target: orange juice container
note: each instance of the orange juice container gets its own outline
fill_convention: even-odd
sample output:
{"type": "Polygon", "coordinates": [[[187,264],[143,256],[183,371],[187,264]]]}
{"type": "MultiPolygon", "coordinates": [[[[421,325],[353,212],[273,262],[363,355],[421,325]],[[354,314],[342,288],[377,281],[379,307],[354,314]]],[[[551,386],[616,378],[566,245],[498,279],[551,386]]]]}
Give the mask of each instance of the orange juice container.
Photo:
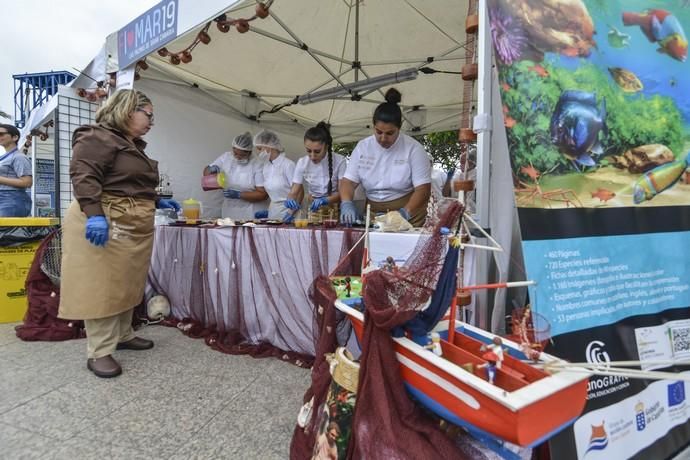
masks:
{"type": "Polygon", "coordinates": [[[194,199],[190,198],[182,202],[182,214],[186,220],[199,220],[201,212],[201,203],[194,199]]]}

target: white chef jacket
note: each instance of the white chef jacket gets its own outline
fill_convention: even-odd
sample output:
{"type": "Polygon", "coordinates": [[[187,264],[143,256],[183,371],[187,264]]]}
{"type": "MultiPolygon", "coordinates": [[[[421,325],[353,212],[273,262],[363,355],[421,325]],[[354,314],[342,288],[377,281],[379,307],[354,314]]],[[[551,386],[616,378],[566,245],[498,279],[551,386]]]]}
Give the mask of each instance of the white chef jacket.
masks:
{"type": "Polygon", "coordinates": [[[368,199],[377,202],[384,202],[398,199],[412,192],[414,188],[431,182],[431,167],[428,156],[421,144],[409,136],[401,133],[395,143],[387,149],[380,146],[373,135],[359,141],[352,154],[344,177],[349,180],[362,185],[368,199]]]}
{"type": "Polygon", "coordinates": [[[287,211],[284,205],[291,188],[295,167],[295,163],[283,153],[282,153],[271,162],[267,157],[262,170],[264,181],[264,187],[270,198],[270,202],[268,219],[282,219],[287,211]]]}
{"type": "MultiPolygon", "coordinates": [[[[298,184],[306,184],[307,191],[313,198],[326,197],[328,194],[329,165],[327,154],[317,165],[307,156],[300,158],[297,163],[292,182],[298,184]]],[[[344,156],[336,153],[332,153],[332,173],[331,178],[332,186],[331,193],[338,191],[339,180],[344,176],[347,166],[347,161],[344,156]]]]}
{"type": "MultiPolygon", "coordinates": [[[[217,166],[225,173],[227,181],[226,185],[226,189],[233,189],[241,192],[250,191],[255,191],[257,187],[264,187],[264,179],[262,171],[263,163],[260,159],[252,155],[248,164],[240,164],[235,158],[232,152],[226,152],[215,160],[211,165],[217,166]]],[[[265,201],[256,203],[249,202],[241,199],[236,199],[224,198],[223,202],[222,213],[223,218],[228,217],[235,220],[249,220],[254,219],[255,212],[266,209],[267,205],[265,201]]]]}

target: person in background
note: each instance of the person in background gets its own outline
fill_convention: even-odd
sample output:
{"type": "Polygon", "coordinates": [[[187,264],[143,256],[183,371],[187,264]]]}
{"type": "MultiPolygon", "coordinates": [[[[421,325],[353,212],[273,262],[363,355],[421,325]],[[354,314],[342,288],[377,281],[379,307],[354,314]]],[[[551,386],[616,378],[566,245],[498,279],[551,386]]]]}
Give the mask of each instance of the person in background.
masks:
{"type": "Polygon", "coordinates": [[[0,145],[5,149],[5,153],[0,155],[0,217],[26,217],[30,215],[32,202],[28,191],[33,183],[31,163],[27,157],[18,151],[17,144],[20,134],[17,128],[10,124],[0,124],[0,145]]]}
{"type": "Polygon", "coordinates": [[[292,187],[285,206],[291,210],[284,220],[291,221],[299,209],[304,196],[303,184],[306,184],[309,210],[313,213],[318,213],[321,219],[328,218],[332,212],[334,219],[338,214],[338,204],[340,200],[340,195],[338,191],[339,182],[343,177],[348,164],[344,156],[332,152],[333,141],[328,124],[323,121],[305,131],[304,142],[307,155],[298,160],[292,183],[292,187]]]}
{"type": "Polygon", "coordinates": [[[403,217],[416,227],[424,225],[431,188],[431,166],[428,155],[420,143],[409,136],[400,133],[402,122],[402,114],[399,104],[402,95],[392,87],[385,94],[386,101],[376,108],[373,116],[374,134],[358,142],[352,154],[344,177],[340,183],[340,195],[342,199],[340,214],[341,222],[346,225],[354,223],[358,216],[353,200],[354,191],[358,183],[362,185],[367,197],[367,203],[371,205],[372,212],[378,213],[398,210],[403,217]]]}
{"type": "Polygon", "coordinates": [[[260,159],[252,155],[253,145],[252,137],[249,131],[235,137],[232,144],[232,151],[224,153],[202,171],[204,175],[216,174],[223,170],[226,176],[226,188],[223,192],[224,198],[222,212],[222,218],[230,218],[234,220],[253,220],[257,212],[266,209],[266,202],[268,195],[264,187],[264,179],[262,171],[263,163],[260,159]]]}
{"type": "Polygon", "coordinates": [[[277,134],[268,130],[263,130],[254,137],[254,146],[259,152],[259,156],[266,159],[262,171],[264,182],[264,188],[271,200],[268,210],[256,212],[254,217],[259,218],[267,218],[275,220],[282,220],[286,212],[285,202],[290,191],[295,168],[295,162],[285,156],[284,149],[277,134]]]}
{"type": "Polygon", "coordinates": [[[144,151],[147,143],[141,139],[153,127],[154,117],[152,102],[143,92],[123,89],[109,98],[96,114],[96,125],[77,127],[72,138],[73,153],[70,165],[70,175],[75,199],[67,211],[62,228],[62,252],[59,318],[84,321],[87,337],[87,368],[99,377],[115,377],[123,371],[112,355],[117,349],[144,350],[154,347],[152,341],[136,337],[131,325],[133,309],[142,302],[153,244],[155,207],[180,210],[179,204],[170,198],[157,200],[156,189],[159,180],[158,162],[149,158],[144,151]]]}
{"type": "Polygon", "coordinates": [[[431,194],[438,203],[445,196],[444,192],[444,188],[448,179],[448,174],[442,170],[433,166],[433,160],[431,160],[432,167],[431,172],[431,194]]]}

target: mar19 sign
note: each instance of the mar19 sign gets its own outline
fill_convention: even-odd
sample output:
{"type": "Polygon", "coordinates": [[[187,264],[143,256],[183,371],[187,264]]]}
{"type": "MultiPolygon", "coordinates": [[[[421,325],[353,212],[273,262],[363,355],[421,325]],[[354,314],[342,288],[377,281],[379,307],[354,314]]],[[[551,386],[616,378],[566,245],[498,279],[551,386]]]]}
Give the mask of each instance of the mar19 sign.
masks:
{"type": "Polygon", "coordinates": [[[118,31],[118,64],[120,69],[124,68],[152,51],[161,47],[176,37],[177,33],[178,0],[163,0],[140,16],[118,31]]]}

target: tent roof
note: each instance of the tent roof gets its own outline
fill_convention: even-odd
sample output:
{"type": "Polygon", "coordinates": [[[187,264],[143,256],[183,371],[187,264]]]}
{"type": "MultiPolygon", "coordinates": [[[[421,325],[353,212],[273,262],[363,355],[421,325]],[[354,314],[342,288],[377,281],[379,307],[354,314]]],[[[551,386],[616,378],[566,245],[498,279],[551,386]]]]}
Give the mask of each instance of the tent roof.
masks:
{"type": "MultiPolygon", "coordinates": [[[[150,68],[141,72],[141,78],[195,86],[227,105],[230,112],[246,116],[256,115],[247,96],[250,92],[259,96],[259,112],[290,101],[299,95],[336,86],[335,75],[344,84],[366,79],[410,68],[428,67],[439,70],[459,72],[465,63],[466,39],[464,28],[468,5],[465,0],[331,0],[275,0],[270,8],[270,17],[251,21],[249,33],[240,34],[234,28],[223,34],[212,21],[208,30],[211,40],[208,45],[200,43],[192,50],[192,62],[172,65],[168,59],[153,53],[146,58],[150,68]],[[361,61],[361,70],[356,71],[351,67],[355,60],[361,61]]],[[[388,87],[394,86],[401,91],[406,131],[414,127],[418,133],[457,129],[463,105],[463,82],[459,74],[420,74],[416,80],[393,84],[365,95],[361,101],[353,102],[350,98],[287,106],[274,113],[262,113],[259,117],[260,124],[279,131],[300,133],[322,119],[331,123],[334,137],[341,141],[360,138],[371,133],[371,116],[376,105],[384,101],[383,94],[388,87]],[[416,105],[423,109],[410,114],[416,105]]],[[[178,52],[188,47],[207,22],[182,33],[165,47],[172,52],[178,52]]],[[[226,14],[228,18],[251,18],[254,14],[255,0],[238,1],[226,14]]]]}

